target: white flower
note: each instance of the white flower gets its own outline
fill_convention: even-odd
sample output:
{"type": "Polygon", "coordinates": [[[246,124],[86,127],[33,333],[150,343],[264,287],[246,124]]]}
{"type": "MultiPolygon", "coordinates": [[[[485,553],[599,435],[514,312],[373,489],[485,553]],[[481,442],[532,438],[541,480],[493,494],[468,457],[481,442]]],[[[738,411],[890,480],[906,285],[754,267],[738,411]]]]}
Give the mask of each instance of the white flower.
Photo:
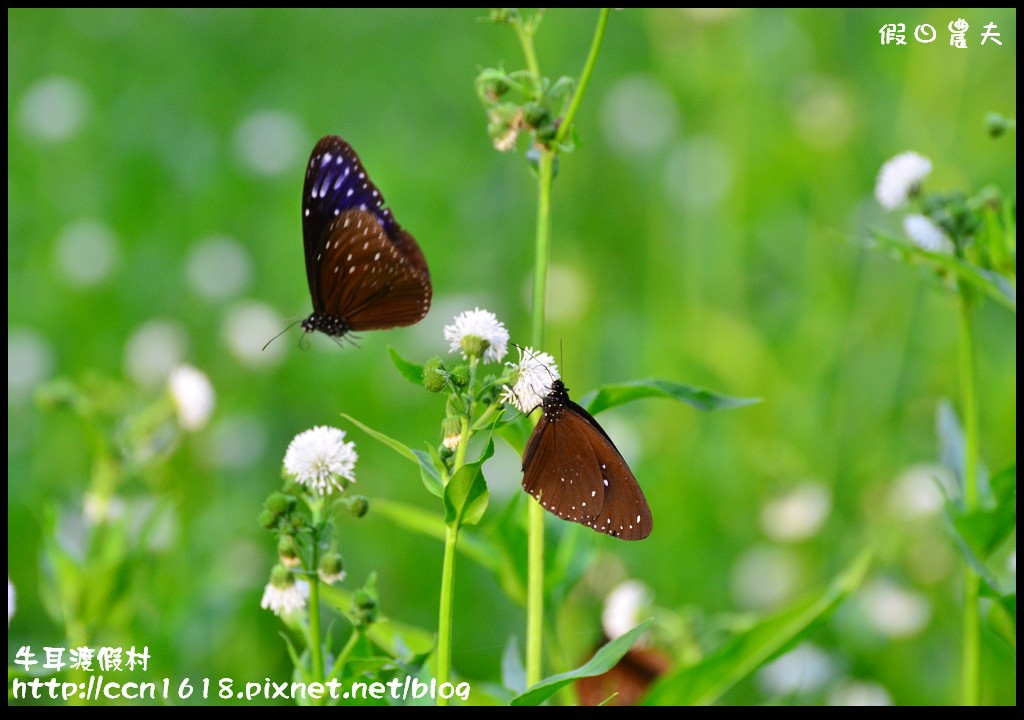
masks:
{"type": "Polygon", "coordinates": [[[285,581],[283,586],[279,587],[272,581],[266,585],[261,601],[261,607],[270,610],[279,616],[301,610],[305,607],[310,590],[308,582],[301,580],[297,581],[289,575],[290,582],[285,581]]]}
{"type": "Polygon", "coordinates": [[[457,434],[447,435],[443,438],[442,443],[444,447],[450,450],[456,451],[461,441],[461,433],[455,433],[457,434]]]}
{"type": "Polygon", "coordinates": [[[782,542],[795,542],[807,539],[815,535],[824,523],[831,511],[832,499],[829,489],[816,483],[808,482],[798,486],[788,493],[767,502],[761,510],[761,527],[771,539],[782,542]]]}
{"type": "Polygon", "coordinates": [[[912,242],[922,249],[928,251],[952,254],[954,247],[952,242],[941,227],[925,216],[918,214],[912,214],[904,217],[904,230],[912,242]]]}
{"type": "Polygon", "coordinates": [[[507,353],[507,346],[510,336],[503,323],[499,321],[494,313],[477,308],[472,311],[465,311],[456,316],[452,325],[446,325],[444,329],[444,339],[450,342],[450,353],[461,352],[465,359],[470,359],[466,349],[472,351],[472,344],[478,344],[480,340],[467,340],[467,338],[477,338],[486,341],[487,346],[482,358],[486,362],[500,362],[507,353]]]}
{"type": "Polygon", "coordinates": [[[606,636],[611,640],[618,638],[634,628],[646,617],[651,601],[651,595],[649,589],[641,582],[634,580],[628,580],[617,585],[607,596],[602,613],[602,623],[606,636]]]}
{"type": "Polygon", "coordinates": [[[358,458],[354,442],[344,442],[345,432],[339,429],[325,426],[317,426],[297,435],[288,446],[284,460],[284,466],[287,473],[295,478],[298,483],[308,486],[323,495],[335,490],[343,491],[347,485],[339,479],[355,482],[354,469],[358,458]]]}
{"type": "Polygon", "coordinates": [[[912,151],[908,151],[894,157],[882,165],[877,179],[875,191],[875,196],[880,205],[887,210],[893,210],[904,204],[910,195],[928,175],[931,171],[932,165],[930,160],[912,151]]]}
{"type": "Polygon", "coordinates": [[[891,706],[893,701],[891,696],[884,686],[872,681],[847,680],[840,683],[829,692],[828,699],[828,704],[834,706],[891,706]]]}
{"type": "Polygon", "coordinates": [[[517,379],[512,387],[504,386],[501,398],[504,402],[511,404],[524,413],[530,413],[543,402],[544,398],[550,393],[553,382],[561,377],[552,356],[547,353],[535,351],[531,348],[519,348],[519,364],[505,363],[510,367],[517,369],[517,379]]]}
{"type": "Polygon", "coordinates": [[[8,620],[9,626],[16,609],[16,595],[15,588],[9,577],[8,580],[8,620]]]}
{"type": "Polygon", "coordinates": [[[877,579],[863,587],[859,593],[859,603],[862,611],[878,633],[888,638],[903,638],[912,636],[924,629],[931,617],[931,605],[925,596],[884,579],[877,579]]]}
{"type": "Polygon", "coordinates": [[[176,407],[178,417],[182,428],[189,431],[199,430],[206,424],[214,408],[215,395],[211,383],[204,373],[189,365],[180,365],[171,372],[169,379],[169,388],[176,407]]]}

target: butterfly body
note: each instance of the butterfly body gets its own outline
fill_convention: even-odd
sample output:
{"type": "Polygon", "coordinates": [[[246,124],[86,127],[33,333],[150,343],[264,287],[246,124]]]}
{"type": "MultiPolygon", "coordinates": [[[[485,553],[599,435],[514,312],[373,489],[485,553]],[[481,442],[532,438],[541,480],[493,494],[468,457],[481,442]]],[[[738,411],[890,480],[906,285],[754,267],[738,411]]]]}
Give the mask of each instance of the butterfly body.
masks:
{"type": "Polygon", "coordinates": [[[555,380],[542,405],[543,414],[531,436],[523,456],[523,486],[544,508],[563,519],[579,523],[610,536],[628,540],[638,540],[648,537],[653,527],[650,509],[634,475],[608,435],[587,411],[569,398],[567,389],[561,380],[555,380]]]}
{"type": "Polygon", "coordinates": [[[432,293],[430,274],[424,255],[413,237],[398,224],[391,210],[383,207],[384,199],[378,188],[370,180],[357,155],[350,145],[337,136],[326,136],[319,141],[311,154],[305,177],[302,202],[305,261],[313,312],[301,325],[306,332],[320,331],[330,336],[340,337],[352,331],[383,329],[413,324],[424,318],[430,308],[432,293]]]}

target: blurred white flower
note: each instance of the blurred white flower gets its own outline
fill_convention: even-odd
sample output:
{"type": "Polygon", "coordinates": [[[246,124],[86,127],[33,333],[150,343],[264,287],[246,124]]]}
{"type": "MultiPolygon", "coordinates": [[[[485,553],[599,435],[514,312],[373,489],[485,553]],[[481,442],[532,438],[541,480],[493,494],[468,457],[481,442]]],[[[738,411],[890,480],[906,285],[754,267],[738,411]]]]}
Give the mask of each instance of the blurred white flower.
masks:
{"type": "Polygon", "coordinates": [[[307,132],[297,117],[287,112],[276,110],[263,110],[251,114],[242,120],[235,130],[233,139],[236,158],[242,167],[258,176],[273,177],[289,171],[302,161],[304,150],[308,145],[307,132]]]}
{"type": "Polygon", "coordinates": [[[305,606],[310,590],[308,582],[301,580],[296,581],[292,575],[288,574],[285,579],[281,580],[281,586],[275,585],[273,580],[266,585],[261,601],[261,607],[270,610],[279,616],[302,610],[305,606]]]}
{"type": "Polygon", "coordinates": [[[53,349],[43,335],[29,328],[17,328],[13,329],[9,327],[8,332],[8,404],[29,398],[37,385],[52,375],[56,363],[53,349]]]}
{"type": "Polygon", "coordinates": [[[943,465],[920,463],[908,467],[896,478],[888,494],[887,503],[889,512],[898,519],[914,520],[936,515],[942,508],[945,500],[943,490],[950,493],[956,493],[956,482],[951,471],[943,465]]]}
{"type": "Polygon", "coordinates": [[[194,244],[190,250],[186,263],[186,276],[191,286],[204,297],[213,300],[222,300],[237,295],[245,289],[250,281],[252,273],[252,263],[248,252],[243,245],[233,238],[222,236],[212,236],[204,239],[194,244]]]}
{"type": "Polygon", "coordinates": [[[8,577],[8,620],[9,626],[15,612],[16,608],[16,593],[14,585],[8,577]]]}
{"type": "Polygon", "coordinates": [[[618,638],[634,628],[647,616],[645,611],[649,609],[651,602],[651,592],[641,581],[629,580],[618,584],[607,596],[602,613],[602,623],[606,636],[611,640],[618,638]]]}
{"type": "Polygon", "coordinates": [[[901,638],[913,636],[922,630],[930,620],[931,607],[926,597],[919,593],[905,589],[886,579],[877,579],[865,586],[859,593],[859,604],[868,620],[881,635],[892,638],[901,638]]]}
{"type": "Polygon", "coordinates": [[[181,427],[188,431],[196,431],[205,426],[214,408],[215,396],[211,383],[203,372],[189,365],[181,365],[172,372],[169,378],[169,388],[174,401],[181,427]]]}
{"type": "Polygon", "coordinates": [[[927,251],[952,254],[954,250],[954,245],[946,233],[935,223],[924,215],[918,214],[912,214],[904,217],[904,230],[911,241],[920,248],[927,251]]]}
{"type": "Polygon", "coordinates": [[[881,167],[876,183],[875,196],[880,205],[887,210],[893,210],[903,205],[911,194],[916,191],[920,184],[931,171],[932,165],[930,160],[912,151],[908,151],[893,157],[881,167]]]}
{"type": "Polygon", "coordinates": [[[757,683],[765,693],[774,696],[786,696],[801,693],[812,693],[822,688],[832,677],[835,671],[834,663],[827,652],[809,643],[803,643],[760,669],[757,675],[757,683]]]}
{"type": "Polygon", "coordinates": [[[741,607],[759,610],[770,610],[779,607],[792,597],[800,582],[803,571],[799,557],[790,548],[759,545],[748,549],[738,558],[731,571],[731,588],[734,601],[741,607]]]}
{"type": "Polygon", "coordinates": [[[146,322],[132,333],[125,344],[125,364],[127,373],[140,385],[155,386],[164,382],[172,370],[182,361],[188,342],[187,335],[183,327],[175,321],[160,319],[155,319],[146,322]]]}
{"type": "Polygon", "coordinates": [[[73,136],[81,129],[88,114],[91,103],[88,93],[79,81],[71,78],[60,76],[49,76],[34,83],[21,99],[19,110],[19,119],[22,130],[26,135],[44,142],[53,143],[65,140],[73,136]]]}
{"type": "Polygon", "coordinates": [[[294,437],[287,449],[284,460],[285,471],[300,483],[309,487],[322,495],[344,490],[347,484],[340,479],[350,482],[355,482],[354,469],[358,458],[354,442],[344,442],[345,432],[336,428],[324,426],[317,426],[294,437]]]}
{"type": "Polygon", "coordinates": [[[512,405],[526,415],[542,404],[545,397],[550,393],[553,382],[560,378],[559,371],[552,356],[544,352],[536,352],[531,347],[519,348],[519,363],[505,363],[517,371],[516,380],[513,386],[504,386],[501,397],[503,401],[512,405]]]}
{"type": "Polygon", "coordinates": [[[827,703],[832,706],[892,706],[892,698],[886,688],[876,682],[866,681],[846,680],[836,685],[829,694],[827,703]]]}
{"type": "Polygon", "coordinates": [[[761,524],[765,533],[774,540],[782,542],[795,542],[807,539],[815,535],[825,522],[831,510],[831,493],[827,488],[815,483],[804,483],[785,495],[772,499],[765,504],[761,512],[761,524]]]}
{"type": "Polygon", "coordinates": [[[117,238],[109,226],[99,221],[88,219],[83,219],[70,224],[62,230],[56,242],[55,257],[57,268],[71,284],[84,287],[99,285],[110,276],[119,262],[120,252],[117,238]]]}
{"type": "Polygon", "coordinates": [[[444,329],[444,339],[450,342],[450,353],[462,352],[464,359],[469,359],[469,354],[474,351],[474,345],[479,346],[479,340],[486,341],[486,348],[482,355],[485,362],[500,362],[507,353],[507,345],[510,336],[503,323],[499,321],[494,313],[477,308],[472,311],[465,311],[456,316],[452,325],[446,325],[444,329]]]}

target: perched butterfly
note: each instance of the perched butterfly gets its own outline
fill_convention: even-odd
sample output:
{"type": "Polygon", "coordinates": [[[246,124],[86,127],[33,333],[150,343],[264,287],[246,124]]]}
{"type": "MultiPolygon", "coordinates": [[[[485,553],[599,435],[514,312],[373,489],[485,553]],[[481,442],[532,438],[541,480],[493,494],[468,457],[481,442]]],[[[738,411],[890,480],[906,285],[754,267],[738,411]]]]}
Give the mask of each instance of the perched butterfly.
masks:
{"type": "Polygon", "coordinates": [[[351,331],[382,329],[414,324],[426,316],[431,304],[432,288],[428,266],[421,250],[413,237],[399,226],[390,209],[383,208],[384,198],[368,176],[356,153],[348,143],[336,136],[326,136],[320,140],[312,152],[306,172],[302,201],[303,233],[307,278],[314,311],[301,325],[306,332],[321,331],[330,336],[342,336],[351,331]]]}
{"type": "Polygon", "coordinates": [[[631,470],[607,434],[588,412],[569,398],[567,389],[561,380],[554,380],[542,404],[543,414],[529,440],[523,456],[523,487],[549,511],[560,517],[625,540],[642,540],[652,532],[652,517],[647,501],[631,470]]]}

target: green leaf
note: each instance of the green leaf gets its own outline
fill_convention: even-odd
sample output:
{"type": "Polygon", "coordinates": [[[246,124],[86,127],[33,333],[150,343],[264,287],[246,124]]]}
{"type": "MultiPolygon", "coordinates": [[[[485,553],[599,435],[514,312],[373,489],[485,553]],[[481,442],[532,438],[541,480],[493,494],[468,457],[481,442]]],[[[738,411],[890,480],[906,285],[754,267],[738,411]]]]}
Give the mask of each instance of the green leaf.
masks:
{"type": "Polygon", "coordinates": [[[390,357],[394,365],[403,376],[412,383],[417,385],[422,386],[423,382],[423,366],[403,358],[393,347],[389,346],[388,351],[390,357]]]}
{"type": "Polygon", "coordinates": [[[723,395],[704,388],[659,379],[648,379],[603,386],[595,391],[585,395],[581,404],[592,414],[642,398],[659,397],[674,399],[687,403],[700,410],[710,410],[736,408],[760,402],[760,398],[742,398],[723,395]]]}
{"type": "Polygon", "coordinates": [[[563,687],[580,678],[602,675],[614,667],[652,623],[654,619],[648,619],[628,632],[601,647],[588,662],[574,670],[549,677],[542,680],[526,692],[514,698],[511,704],[515,706],[536,706],[551,697],[563,687]]]}
{"type": "Polygon", "coordinates": [[[444,489],[445,521],[446,525],[457,528],[467,525],[474,525],[478,523],[486,510],[489,499],[489,492],[481,470],[482,464],[493,455],[494,447],[493,440],[489,439],[486,448],[479,459],[471,463],[464,464],[450,479],[444,489]]]}
{"type": "Polygon", "coordinates": [[[410,448],[403,443],[373,429],[345,413],[340,413],[343,417],[383,444],[389,447],[403,457],[420,466],[424,484],[431,493],[441,498],[442,482],[429,454],[422,451],[417,451],[410,448]]]}
{"type": "MultiPolygon", "coordinates": [[[[445,538],[445,527],[443,519],[439,514],[414,506],[385,499],[372,499],[371,504],[375,513],[387,517],[401,527],[406,529],[443,542],[445,538]]],[[[477,534],[467,531],[461,531],[457,551],[479,564],[494,575],[501,574],[504,561],[501,552],[493,543],[477,534]]]]}
{"type": "Polygon", "coordinates": [[[990,572],[985,566],[990,557],[1016,530],[1016,469],[1015,464],[996,475],[990,482],[990,492],[983,497],[983,506],[969,510],[954,502],[947,500],[946,509],[956,544],[968,561],[978,569],[981,574],[991,581],[990,572]]]}
{"type": "Polygon", "coordinates": [[[905,258],[913,258],[926,260],[970,285],[1015,312],[1016,308],[1016,290],[1001,274],[984,269],[948,253],[925,250],[906,240],[890,236],[875,230],[872,235],[877,244],[884,248],[897,251],[905,258]]]}
{"type": "Polygon", "coordinates": [[[815,624],[834,610],[863,581],[871,560],[870,554],[864,553],[824,591],[791,607],[762,620],[730,640],[695,664],[677,669],[657,682],[643,702],[648,705],[706,705],[714,702],[731,687],[798,642],[815,624]]]}
{"type": "Polygon", "coordinates": [[[1010,646],[1016,649],[1016,591],[1004,592],[984,581],[980,584],[980,595],[995,600],[994,604],[988,616],[988,624],[992,631],[1007,642],[1010,646]]]}

